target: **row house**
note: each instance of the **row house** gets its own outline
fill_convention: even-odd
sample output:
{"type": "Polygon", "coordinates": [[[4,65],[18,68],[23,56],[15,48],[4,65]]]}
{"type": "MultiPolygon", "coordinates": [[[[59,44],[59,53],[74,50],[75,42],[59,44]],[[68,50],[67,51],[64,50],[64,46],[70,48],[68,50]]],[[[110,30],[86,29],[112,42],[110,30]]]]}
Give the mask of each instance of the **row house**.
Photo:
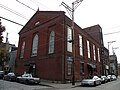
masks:
{"type": "Polygon", "coordinates": [[[110,64],[110,74],[116,74],[114,75],[118,76],[118,67],[117,56],[114,54],[109,56],[110,64]]]}
{"type": "MultiPolygon", "coordinates": [[[[15,63],[16,56],[15,54],[13,55],[9,53],[13,53],[11,52],[18,49],[17,48],[14,44],[5,43],[1,43],[0,46],[0,70],[2,70],[6,72],[7,73],[8,72],[13,72],[13,69],[12,71],[10,70],[10,66],[13,67],[15,67],[15,63]],[[15,59],[14,59],[10,57],[14,57],[15,59]],[[12,65],[9,64],[10,62],[11,64],[12,65]]],[[[17,51],[16,52],[17,54],[17,51]]]]}
{"type": "Polygon", "coordinates": [[[120,76],[120,63],[118,63],[118,76],[120,76]]]}
{"type": "Polygon", "coordinates": [[[101,73],[100,71],[101,75],[106,75],[110,74],[110,69],[109,56],[109,52],[107,48],[105,47],[104,46],[103,37],[102,28],[98,25],[93,25],[95,26],[91,26],[83,29],[88,33],[99,43],[100,47],[100,56],[101,64],[100,62],[101,66],[101,73]]]}
{"type": "Polygon", "coordinates": [[[102,55],[101,56],[103,57],[101,57],[102,71],[102,75],[106,75],[106,76],[110,74],[110,67],[109,54],[109,50],[108,49],[104,47],[103,49],[102,47],[102,55]]]}
{"type": "Polygon", "coordinates": [[[97,30],[97,33],[95,32],[93,33],[94,35],[92,35],[88,32],[87,28],[83,29],[80,27],[75,23],[74,24],[74,34],[73,36],[71,25],[72,27],[72,22],[70,18],[67,17],[63,11],[37,11],[27,23],[21,30],[19,33],[19,40],[18,47],[16,64],[16,68],[15,70],[18,75],[22,74],[24,72],[32,73],[32,74],[41,78],[42,79],[50,80],[55,81],[60,81],[65,82],[63,81],[71,80],[73,75],[73,69],[74,67],[74,72],[75,80],[80,80],[90,75],[101,74],[102,70],[101,60],[100,56],[101,52],[101,43],[103,43],[103,38],[102,38],[98,36],[92,37],[97,34],[101,35],[101,28],[98,24],[93,27],[93,31],[97,30]],[[74,48],[73,46],[72,39],[74,35],[74,48]],[[74,63],[73,64],[73,59],[74,59],[74,63]],[[73,58],[73,53],[74,55],[74,57],[73,58]],[[74,49],[74,53],[73,52],[74,49]]]}
{"type": "Polygon", "coordinates": [[[17,47],[13,44],[9,44],[9,50],[6,57],[7,57],[7,63],[6,63],[8,67],[9,68],[5,71],[8,73],[9,72],[15,72],[15,63],[17,52],[17,47]]]}

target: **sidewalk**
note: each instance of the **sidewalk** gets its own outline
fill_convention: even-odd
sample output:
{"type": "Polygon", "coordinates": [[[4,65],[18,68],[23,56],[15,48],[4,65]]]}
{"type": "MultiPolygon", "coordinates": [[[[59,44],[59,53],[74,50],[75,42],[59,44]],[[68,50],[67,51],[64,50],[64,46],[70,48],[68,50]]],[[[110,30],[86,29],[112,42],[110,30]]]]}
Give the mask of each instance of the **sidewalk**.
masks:
{"type": "MultiPolygon", "coordinates": [[[[81,83],[82,82],[75,82],[75,85],[72,85],[72,83],[64,83],[66,84],[57,83],[53,82],[55,83],[47,81],[46,81],[42,81],[41,80],[40,85],[53,88],[63,89],[67,89],[71,88],[80,87],[81,83]]],[[[120,76],[117,78],[120,79],[120,76]]]]}
{"type": "Polygon", "coordinates": [[[75,85],[72,85],[72,83],[67,83],[63,84],[59,83],[45,82],[43,81],[39,84],[41,85],[50,87],[55,88],[64,89],[77,87],[81,85],[80,82],[75,82],[75,85]]]}

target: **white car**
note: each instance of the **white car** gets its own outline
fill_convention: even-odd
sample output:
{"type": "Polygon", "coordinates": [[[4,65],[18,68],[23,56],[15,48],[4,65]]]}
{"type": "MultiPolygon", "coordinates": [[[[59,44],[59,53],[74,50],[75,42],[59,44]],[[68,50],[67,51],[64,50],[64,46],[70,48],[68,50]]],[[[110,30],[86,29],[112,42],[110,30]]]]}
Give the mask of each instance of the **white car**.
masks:
{"type": "Polygon", "coordinates": [[[115,75],[111,75],[111,80],[117,80],[117,77],[115,75]]]}
{"type": "Polygon", "coordinates": [[[98,77],[98,76],[94,76],[87,79],[84,79],[81,81],[81,85],[87,85],[94,86],[102,84],[101,83],[101,78],[98,77]]]}
{"type": "Polygon", "coordinates": [[[17,78],[17,82],[25,83],[26,84],[39,84],[40,82],[40,78],[33,77],[32,74],[23,74],[22,76],[18,76],[17,78]]]}
{"type": "Polygon", "coordinates": [[[111,75],[108,75],[107,77],[109,82],[110,80],[111,82],[112,77],[111,79],[111,75]]]}

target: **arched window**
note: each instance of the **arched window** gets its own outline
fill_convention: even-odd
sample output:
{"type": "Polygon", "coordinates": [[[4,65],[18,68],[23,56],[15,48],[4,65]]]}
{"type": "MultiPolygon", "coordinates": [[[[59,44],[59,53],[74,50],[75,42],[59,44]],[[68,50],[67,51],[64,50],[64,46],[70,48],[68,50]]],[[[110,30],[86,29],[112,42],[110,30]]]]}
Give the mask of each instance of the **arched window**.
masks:
{"type": "Polygon", "coordinates": [[[24,54],[25,42],[25,40],[22,44],[20,55],[20,58],[23,58],[24,54]]]}
{"type": "Polygon", "coordinates": [[[32,56],[37,56],[38,44],[38,35],[36,34],[33,39],[32,48],[32,56]]]}
{"type": "Polygon", "coordinates": [[[83,55],[83,46],[82,43],[83,45],[82,39],[82,35],[79,35],[79,52],[82,57],[83,55]]]}
{"type": "Polygon", "coordinates": [[[49,53],[48,51],[49,54],[54,53],[54,46],[55,34],[53,30],[50,34],[49,41],[49,53]]]}

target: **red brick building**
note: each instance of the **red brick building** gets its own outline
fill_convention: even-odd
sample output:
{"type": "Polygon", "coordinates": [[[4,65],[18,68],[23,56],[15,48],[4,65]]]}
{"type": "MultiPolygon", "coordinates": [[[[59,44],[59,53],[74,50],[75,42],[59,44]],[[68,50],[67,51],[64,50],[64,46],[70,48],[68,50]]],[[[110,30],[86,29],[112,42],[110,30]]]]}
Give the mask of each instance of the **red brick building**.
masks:
{"type": "MultiPolygon", "coordinates": [[[[71,80],[73,75],[72,71],[73,71],[72,67],[73,63],[73,50],[72,52],[73,47],[72,42],[69,42],[72,40],[72,36],[73,36],[71,27],[72,23],[71,19],[67,17],[63,11],[37,11],[24,27],[22,29],[19,33],[19,40],[17,56],[16,67],[16,72],[17,74],[21,74],[25,71],[44,79],[56,81],[62,81],[71,80]]],[[[87,29],[83,29],[76,24],[75,24],[74,28],[75,32],[74,34],[75,38],[74,37],[75,45],[75,49],[74,47],[75,52],[74,63],[74,72],[75,78],[76,80],[80,80],[85,77],[89,76],[87,75],[101,74],[101,62],[100,58],[101,50],[101,43],[103,43],[103,38],[100,37],[99,40],[97,38],[100,36],[98,35],[94,37],[89,34],[86,30],[87,29]]],[[[94,29],[99,32],[97,34],[102,34],[100,25],[95,25],[94,29]]],[[[96,35],[96,31],[95,33],[94,31],[94,35],[96,35]]]]}
{"type": "Polygon", "coordinates": [[[88,27],[84,29],[86,32],[90,34],[90,36],[91,36],[99,43],[100,47],[100,59],[101,63],[100,61],[101,65],[101,73],[100,71],[101,75],[106,75],[110,74],[110,70],[108,69],[110,69],[110,65],[108,64],[110,64],[109,59],[109,52],[107,48],[105,47],[104,46],[103,38],[102,31],[101,27],[98,25],[93,25],[95,26],[88,27]]]}

